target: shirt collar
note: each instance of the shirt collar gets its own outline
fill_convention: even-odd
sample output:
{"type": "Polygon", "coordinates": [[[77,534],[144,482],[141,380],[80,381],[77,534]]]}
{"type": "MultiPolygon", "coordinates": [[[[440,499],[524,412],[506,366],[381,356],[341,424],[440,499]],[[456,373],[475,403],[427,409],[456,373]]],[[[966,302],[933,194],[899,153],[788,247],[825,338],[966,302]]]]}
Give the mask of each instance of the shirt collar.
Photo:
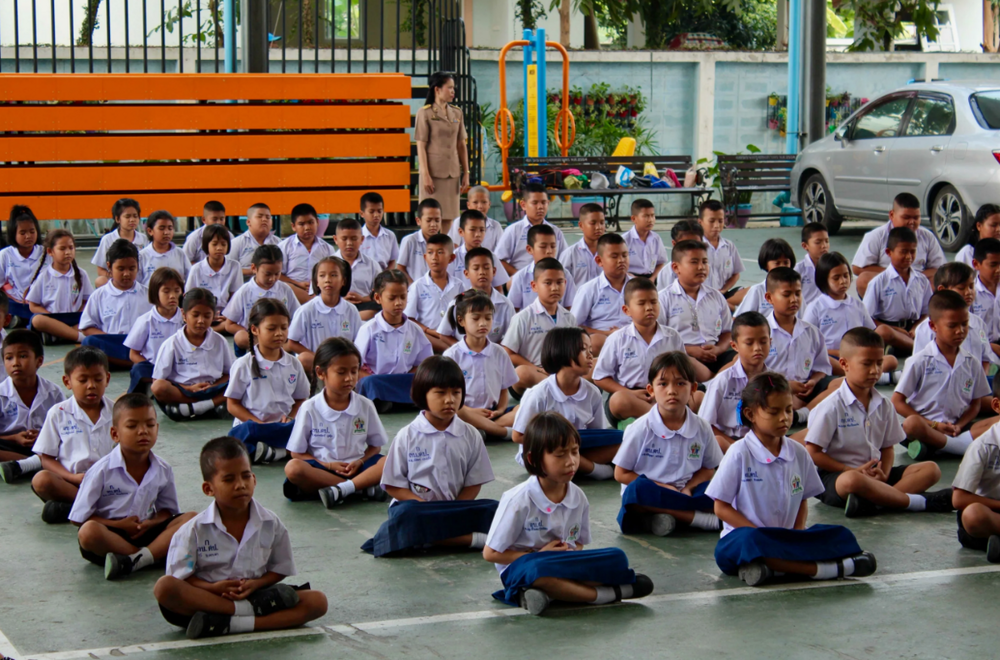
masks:
{"type": "Polygon", "coordinates": [[[61,273],[54,268],[51,264],[47,266],[48,273],[49,272],[51,277],[64,278],[74,277],[74,272],[72,267],[65,273],[61,273]]]}
{"type": "Polygon", "coordinates": [[[815,265],[812,261],[810,256],[807,253],[804,258],[800,261],[798,265],[800,265],[804,268],[810,271],[815,271],[815,265]]]}
{"type": "MultiPolygon", "coordinates": [[[[111,469],[119,469],[127,473],[127,467],[122,454],[120,445],[116,444],[109,456],[108,467],[111,469]]],[[[149,468],[143,478],[143,482],[148,477],[155,477],[160,469],[160,463],[158,458],[150,450],[149,455],[149,468]]]]}
{"type": "Polygon", "coordinates": [[[332,307],[325,304],[322,300],[320,296],[316,296],[316,304],[315,302],[316,311],[323,314],[328,314],[335,311],[338,315],[342,315],[344,312],[344,305],[347,304],[344,298],[342,297],[338,300],[337,304],[332,307]]]}
{"type": "Polygon", "coordinates": [[[449,272],[446,272],[447,279],[447,283],[444,289],[440,289],[433,279],[432,275],[429,271],[420,278],[426,287],[433,287],[433,289],[440,291],[442,294],[445,293],[454,286],[459,285],[459,280],[449,272]]]}
{"type": "Polygon", "coordinates": [[[947,359],[944,357],[935,341],[930,341],[924,350],[935,360],[943,363],[950,371],[959,366],[960,361],[972,358],[971,354],[966,351],[963,346],[959,346],[956,356],[954,368],[948,363],[947,359]]]}
{"type": "Polygon", "coordinates": [[[185,347],[188,352],[192,352],[196,350],[209,350],[210,341],[211,334],[215,331],[209,328],[203,341],[200,346],[193,345],[187,337],[184,326],[177,331],[178,341],[183,343],[183,347],[185,347]]]}
{"type": "Polygon", "coordinates": [[[44,248],[40,245],[33,246],[32,250],[28,257],[22,256],[17,246],[16,245],[11,247],[11,251],[14,259],[22,262],[37,259],[39,250],[44,256],[44,248]]]}
{"type": "Polygon", "coordinates": [[[556,380],[556,375],[552,374],[545,379],[545,384],[553,398],[559,403],[563,403],[570,399],[578,402],[587,399],[586,381],[581,379],[580,385],[576,393],[570,395],[566,395],[559,386],[556,380]]]}
{"type": "Polygon", "coordinates": [[[403,322],[398,327],[394,327],[387,322],[384,317],[382,311],[376,314],[373,320],[378,325],[379,329],[385,332],[406,332],[408,318],[406,314],[402,314],[402,318],[403,322]]]}
{"type": "Polygon", "coordinates": [[[99,417],[97,422],[91,422],[89,415],[79,406],[75,396],[71,396],[68,401],[68,406],[63,409],[77,419],[84,422],[89,426],[92,425],[96,426],[106,422],[110,422],[112,404],[107,397],[102,397],[102,405],[99,417]]]}
{"type": "MultiPolygon", "coordinates": [[[[886,269],[887,277],[890,279],[897,279],[902,281],[902,277],[898,271],[894,267],[891,263],[886,269]]],[[[913,271],[911,267],[911,283],[912,281],[913,271]]],[[[904,282],[904,287],[908,283],[904,282]]]]}
{"type": "Polygon", "coordinates": [[[272,361],[265,359],[261,354],[258,346],[254,345],[254,353],[261,367],[266,370],[270,370],[276,363],[286,367],[290,362],[292,358],[288,353],[281,349],[281,355],[278,360],[272,361]]]}
{"type": "Polygon", "coordinates": [[[129,295],[137,293],[139,284],[138,281],[134,282],[131,288],[123,291],[114,286],[113,282],[108,281],[104,288],[108,289],[109,294],[115,296],[129,295]]]}
{"type": "Polygon", "coordinates": [[[338,410],[332,409],[326,401],[324,392],[321,391],[316,397],[317,401],[316,408],[322,418],[330,422],[334,422],[344,415],[354,416],[357,412],[359,405],[357,401],[357,393],[351,392],[348,406],[343,410],[338,410]]]}
{"type": "Polygon", "coordinates": [[[794,448],[789,444],[793,441],[786,437],[781,440],[781,448],[776,458],[768,449],[766,449],[752,430],[745,436],[744,440],[751,456],[760,463],[769,464],[779,460],[787,463],[793,461],[795,457],[794,448]]]}
{"type": "Polygon", "coordinates": [[[803,324],[799,322],[798,318],[794,318],[794,326],[791,335],[780,326],[776,320],[773,311],[766,316],[772,333],[776,331],[788,335],[794,339],[805,332],[803,324]]]}
{"type": "Polygon", "coordinates": [[[421,434],[433,434],[444,433],[456,437],[461,437],[462,431],[459,425],[460,421],[456,414],[447,428],[441,431],[434,427],[427,419],[423,410],[417,416],[413,423],[414,429],[421,434]]]}
{"type": "Polygon", "coordinates": [[[180,307],[176,310],[174,315],[168,319],[162,316],[154,306],[151,311],[152,317],[162,323],[181,323],[183,320],[183,315],[180,307]]]}
{"type": "MultiPolygon", "coordinates": [[[[542,315],[550,316],[543,306],[537,297],[530,306],[530,308],[535,314],[542,315]]],[[[558,318],[559,310],[557,305],[557,311],[556,315],[558,318]]]]}
{"type": "MultiPolygon", "coordinates": [[[[850,387],[845,378],[841,385],[836,392],[843,402],[848,407],[852,406],[856,403],[859,406],[863,407],[850,387]]],[[[871,398],[869,403],[868,410],[870,411],[878,407],[883,399],[883,397],[875,388],[871,388],[871,398]]]]}
{"type": "MultiPolygon", "coordinates": [[[[675,294],[680,295],[690,300],[690,298],[683,288],[678,279],[675,279],[668,289],[675,294]]],[[[695,301],[697,305],[704,297],[708,295],[705,283],[703,283],[699,288],[698,295],[695,301]]]]}
{"type": "MultiPolygon", "coordinates": [[[[645,343],[645,341],[638,332],[634,322],[624,327],[624,332],[628,337],[639,340],[645,343]]],[[[648,345],[652,346],[659,340],[665,336],[662,324],[657,323],[654,335],[648,345]]]]}
{"type": "MultiPolygon", "coordinates": [[[[249,505],[249,518],[243,536],[243,540],[247,540],[253,532],[259,530],[264,522],[270,522],[275,520],[275,516],[266,509],[258,504],[255,498],[252,498],[249,505]]],[[[229,533],[221,519],[216,502],[214,500],[203,514],[203,522],[206,524],[211,524],[227,534],[229,533]]]]}
{"type": "Polygon", "coordinates": [[[694,416],[690,409],[685,409],[685,419],[681,427],[677,430],[672,430],[666,427],[655,404],[648,414],[649,423],[648,429],[658,436],[663,439],[668,439],[676,435],[679,435],[685,438],[693,438],[696,434],[698,430],[692,420],[694,416]]]}
{"type": "Polygon", "coordinates": [[[995,297],[993,293],[989,291],[985,284],[983,284],[978,275],[975,280],[975,289],[977,294],[981,292],[986,294],[991,297],[995,297]]]}
{"type": "Polygon", "coordinates": [[[362,233],[365,238],[373,238],[377,239],[381,237],[385,233],[381,227],[378,235],[372,234],[369,230],[366,223],[362,222],[362,233]]]}
{"type": "Polygon", "coordinates": [[[155,248],[151,242],[142,250],[148,255],[154,258],[165,258],[169,256],[177,247],[171,242],[169,246],[167,251],[163,253],[158,252],[155,248]]]}
{"type": "Polygon", "coordinates": [[[486,357],[491,343],[487,337],[486,344],[481,352],[476,352],[469,347],[467,343],[467,335],[462,338],[460,343],[462,352],[463,353],[469,356],[476,357],[486,357]]]}
{"type": "Polygon", "coordinates": [[[548,499],[541,486],[537,476],[532,475],[527,482],[527,489],[529,497],[534,506],[543,512],[550,513],[559,507],[564,507],[571,510],[580,507],[582,495],[579,489],[574,487],[574,484],[569,483],[567,489],[567,493],[561,502],[555,503],[548,499]]]}
{"type": "Polygon", "coordinates": [[[576,249],[583,251],[587,254],[591,256],[596,256],[596,251],[592,253],[586,243],[586,241],[581,238],[575,246],[576,249]]]}

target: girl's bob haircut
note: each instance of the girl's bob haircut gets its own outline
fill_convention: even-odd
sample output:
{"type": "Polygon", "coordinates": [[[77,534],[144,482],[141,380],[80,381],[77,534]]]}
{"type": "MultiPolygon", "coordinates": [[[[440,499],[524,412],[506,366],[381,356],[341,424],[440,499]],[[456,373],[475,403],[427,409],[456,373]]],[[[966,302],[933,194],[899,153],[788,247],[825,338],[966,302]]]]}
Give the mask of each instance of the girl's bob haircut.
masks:
{"type": "Polygon", "coordinates": [[[428,392],[435,388],[461,389],[462,395],[459,408],[464,404],[466,393],[465,379],[461,367],[452,359],[442,356],[435,355],[424,360],[419,366],[415,374],[411,388],[411,397],[415,405],[421,410],[428,410],[427,397],[428,392]]]}
{"type": "Polygon", "coordinates": [[[742,393],[740,404],[740,421],[744,426],[753,427],[746,413],[749,410],[766,406],[770,394],[790,394],[791,392],[788,380],[782,375],[772,372],[765,372],[752,377],[742,393]]]}
{"type": "Polygon", "coordinates": [[[849,262],[840,252],[828,252],[821,257],[816,267],[816,286],[824,295],[829,295],[829,276],[831,271],[840,266],[847,266],[849,277],[853,278],[849,262]]]}
{"type": "Polygon", "coordinates": [[[675,369],[681,377],[690,382],[697,382],[696,374],[691,360],[685,352],[681,351],[669,351],[661,354],[654,359],[648,372],[648,381],[651,386],[662,371],[669,369],[675,369]]]}
{"type": "Polygon", "coordinates": [[[194,288],[185,292],[183,296],[182,308],[185,313],[190,311],[195,307],[199,305],[203,305],[215,310],[217,303],[215,296],[208,290],[204,288],[194,288]]]}
{"type": "Polygon", "coordinates": [[[547,333],[543,341],[541,357],[541,366],[548,374],[556,374],[563,368],[572,367],[577,361],[584,348],[583,338],[588,334],[582,327],[559,327],[551,330],[547,333]]]}
{"type": "Polygon", "coordinates": [[[558,413],[550,411],[546,411],[538,414],[529,421],[525,428],[523,450],[523,458],[524,466],[529,474],[540,477],[546,476],[543,467],[543,458],[546,453],[551,453],[563,448],[568,448],[574,446],[579,447],[581,443],[579,433],[567,419],[558,413]]]}
{"type": "Polygon", "coordinates": [[[320,295],[318,280],[318,274],[320,266],[324,264],[334,264],[340,271],[343,283],[338,295],[342,298],[349,293],[352,285],[352,270],[350,265],[342,258],[331,256],[323,258],[314,265],[311,276],[311,281],[314,293],[318,296],[320,295]]]}

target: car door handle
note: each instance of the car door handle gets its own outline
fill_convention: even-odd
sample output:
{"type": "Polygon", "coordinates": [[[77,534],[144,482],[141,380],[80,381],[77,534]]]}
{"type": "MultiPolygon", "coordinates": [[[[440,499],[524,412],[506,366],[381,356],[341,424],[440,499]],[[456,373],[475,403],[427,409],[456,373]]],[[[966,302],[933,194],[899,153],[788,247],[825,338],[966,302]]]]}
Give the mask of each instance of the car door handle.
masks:
{"type": "Polygon", "coordinates": [[[935,145],[930,148],[930,151],[935,152],[939,152],[943,151],[944,147],[943,145],[935,145]]]}
{"type": "Polygon", "coordinates": [[[874,148],[874,152],[877,153],[882,153],[887,149],[883,146],[877,146],[875,147],[874,148]]]}

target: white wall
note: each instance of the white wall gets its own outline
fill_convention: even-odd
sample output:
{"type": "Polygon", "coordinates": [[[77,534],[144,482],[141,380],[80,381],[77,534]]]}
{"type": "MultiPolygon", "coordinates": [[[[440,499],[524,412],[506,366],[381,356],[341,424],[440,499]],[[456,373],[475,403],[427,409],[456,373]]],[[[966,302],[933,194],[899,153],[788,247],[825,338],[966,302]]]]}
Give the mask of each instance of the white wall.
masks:
{"type": "MultiPolygon", "coordinates": [[[[521,39],[523,31],[515,13],[516,0],[473,0],[471,20],[473,36],[472,47],[501,49],[508,42],[521,39]]],[[[547,41],[559,41],[560,27],[558,7],[548,12],[548,16],[539,21],[539,27],[545,28],[547,41]]],[[[583,16],[574,10],[571,14],[571,48],[582,48],[584,39],[583,16]]],[[[546,7],[550,0],[541,0],[546,7]]]]}

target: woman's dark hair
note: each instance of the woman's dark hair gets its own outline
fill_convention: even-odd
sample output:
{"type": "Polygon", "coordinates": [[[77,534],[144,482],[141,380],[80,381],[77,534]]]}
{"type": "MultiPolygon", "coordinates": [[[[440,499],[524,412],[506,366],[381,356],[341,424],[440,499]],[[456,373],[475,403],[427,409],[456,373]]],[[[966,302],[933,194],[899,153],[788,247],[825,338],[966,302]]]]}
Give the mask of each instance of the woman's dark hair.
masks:
{"type": "Polygon", "coordinates": [[[171,281],[177,282],[181,289],[183,300],[183,292],[185,285],[185,281],[179,272],[172,268],[166,267],[162,267],[155,270],[150,277],[148,288],[148,297],[149,301],[154,307],[159,304],[158,296],[161,288],[166,284],[171,281]]]}
{"type": "Polygon", "coordinates": [[[554,452],[559,449],[581,444],[579,433],[567,419],[558,413],[550,411],[545,411],[539,413],[528,422],[525,429],[523,445],[523,464],[529,474],[540,477],[546,476],[543,467],[543,458],[545,454],[554,452]]]}
{"type": "Polygon", "coordinates": [[[315,352],[313,362],[313,373],[309,374],[311,389],[309,394],[314,394],[318,374],[327,370],[332,362],[338,358],[351,355],[357,358],[360,368],[361,360],[361,355],[358,349],[350,340],[340,337],[330,337],[320,343],[315,352]]]}
{"type": "Polygon", "coordinates": [[[248,353],[251,358],[251,373],[256,378],[260,377],[261,373],[254,349],[257,340],[252,330],[252,326],[260,326],[268,316],[283,316],[291,322],[291,315],[283,302],[273,298],[260,298],[254,304],[251,309],[248,320],[247,327],[249,338],[249,344],[248,353]]]}
{"type": "Polygon", "coordinates": [[[322,264],[329,263],[335,264],[340,270],[344,283],[339,292],[340,297],[346,296],[350,291],[352,283],[352,270],[350,265],[342,258],[332,256],[328,256],[317,262],[313,267],[311,280],[314,293],[319,297],[318,272],[319,268],[322,264]]]}
{"type": "MultiPolygon", "coordinates": [[[[49,250],[53,249],[57,242],[63,238],[69,238],[73,243],[75,248],[75,238],[72,232],[66,229],[59,228],[51,230],[47,233],[44,245],[47,254],[49,250]]],[[[74,258],[72,265],[76,285],[78,291],[82,291],[82,274],[74,258]]],[[[47,260],[43,257],[39,262],[39,266],[31,282],[33,284],[47,264],[47,260]]]]}
{"type": "Polygon", "coordinates": [[[134,208],[141,218],[141,209],[139,204],[136,200],[129,198],[121,198],[114,203],[112,209],[112,216],[114,221],[114,225],[109,231],[119,228],[120,218],[127,208],[134,208]]]}
{"type": "Polygon", "coordinates": [[[227,245],[227,254],[231,245],[232,238],[229,232],[224,225],[209,225],[203,230],[202,237],[202,250],[207,256],[210,242],[217,238],[224,240],[227,245]]]}
{"type": "Polygon", "coordinates": [[[783,259],[788,259],[791,266],[795,264],[795,254],[791,247],[784,239],[776,238],[771,238],[764,241],[760,249],[758,257],[758,264],[761,270],[767,272],[767,263],[770,261],[775,261],[783,259]]]}
{"type": "Polygon", "coordinates": [[[459,408],[464,405],[466,393],[466,383],[461,367],[453,360],[443,356],[436,355],[425,359],[419,366],[415,374],[411,388],[411,398],[418,409],[427,411],[427,394],[431,389],[440,388],[461,389],[462,397],[459,408]]]}
{"type": "Polygon", "coordinates": [[[829,295],[829,276],[831,271],[840,266],[847,266],[849,276],[853,278],[848,260],[840,252],[828,252],[821,257],[818,264],[816,264],[816,276],[815,280],[817,288],[825,295],[829,295]]]}
{"type": "Polygon", "coordinates": [[[685,352],[681,351],[671,351],[658,355],[652,362],[648,372],[648,383],[652,384],[660,373],[666,369],[675,369],[682,377],[691,382],[697,382],[697,377],[691,360],[685,352]]]}
{"type": "Polygon", "coordinates": [[[473,289],[469,289],[458,296],[448,312],[448,321],[452,328],[462,335],[467,333],[465,327],[459,322],[467,313],[474,312],[483,312],[488,311],[495,314],[495,307],[488,295],[480,291],[473,289]]]}
{"type": "Polygon", "coordinates": [[[173,225],[176,230],[177,224],[176,220],[172,214],[165,210],[156,210],[148,215],[145,225],[147,234],[151,234],[156,224],[160,220],[169,220],[173,225]]]}
{"type": "Polygon", "coordinates": [[[37,219],[31,209],[25,205],[14,205],[11,209],[8,222],[6,234],[7,245],[16,246],[17,223],[30,222],[34,225],[36,232],[36,245],[43,244],[41,228],[37,219]]]}
{"type": "Polygon", "coordinates": [[[185,313],[191,311],[195,306],[202,305],[210,307],[213,311],[216,309],[217,301],[213,293],[207,289],[203,288],[194,288],[184,293],[182,301],[182,308],[185,313]]]}
{"type": "Polygon", "coordinates": [[[740,403],[740,421],[743,426],[753,427],[746,414],[748,410],[765,406],[770,395],[775,393],[784,394],[791,392],[788,380],[782,375],[772,372],[765,372],[752,377],[742,393],[740,403]]]}
{"type": "Polygon", "coordinates": [[[448,80],[456,81],[455,72],[443,71],[438,71],[431,75],[428,81],[428,94],[426,100],[426,105],[433,105],[436,100],[435,89],[444,86],[448,80]]]}
{"type": "Polygon", "coordinates": [[[541,353],[541,366],[548,374],[555,374],[563,368],[570,367],[577,363],[580,353],[584,348],[583,338],[588,334],[582,327],[559,327],[549,331],[544,338],[541,353]]]}
{"type": "Polygon", "coordinates": [[[374,279],[372,291],[373,296],[376,294],[381,294],[384,289],[390,284],[402,284],[405,288],[409,284],[405,274],[401,271],[397,269],[392,270],[385,270],[379,273],[374,279]]]}
{"type": "Polygon", "coordinates": [[[138,266],[139,254],[139,250],[132,242],[127,239],[116,239],[107,250],[106,258],[109,272],[114,262],[119,260],[132,258],[136,260],[138,266]]]}
{"type": "Polygon", "coordinates": [[[972,230],[969,237],[968,244],[974,246],[979,239],[979,233],[977,225],[986,221],[990,216],[1000,214],[1000,205],[990,203],[981,205],[976,213],[972,230]]]}

